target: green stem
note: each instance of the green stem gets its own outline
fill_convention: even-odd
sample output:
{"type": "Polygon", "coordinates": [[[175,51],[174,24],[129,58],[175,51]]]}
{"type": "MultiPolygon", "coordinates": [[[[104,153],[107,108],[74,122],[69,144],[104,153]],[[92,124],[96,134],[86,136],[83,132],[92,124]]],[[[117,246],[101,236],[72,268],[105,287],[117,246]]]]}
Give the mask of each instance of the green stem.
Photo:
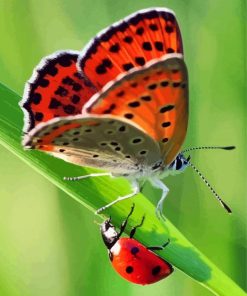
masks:
{"type": "MultiPolygon", "coordinates": [[[[92,179],[86,179],[81,182],[69,182],[63,181],[63,174],[74,176],[88,173],[93,171],[66,163],[37,151],[24,151],[21,145],[21,131],[23,124],[23,115],[18,105],[20,98],[17,94],[0,84],[1,109],[0,120],[0,141],[4,146],[15,154],[76,200],[88,208],[93,211],[120,195],[126,194],[130,189],[127,181],[119,179],[111,179],[104,177],[92,179]]],[[[136,238],[145,245],[163,244],[168,238],[172,241],[166,249],[158,252],[159,256],[166,260],[214,293],[215,295],[234,296],[246,295],[244,291],[197,249],[167,220],[163,223],[156,218],[154,206],[144,195],[140,194],[131,200],[128,200],[108,209],[106,213],[112,217],[114,223],[118,226],[125,217],[134,201],[136,205],[134,213],[130,220],[130,225],[136,225],[145,213],[146,218],[143,227],[139,229],[136,234],[136,238]]],[[[131,229],[129,225],[127,232],[131,229]]]]}

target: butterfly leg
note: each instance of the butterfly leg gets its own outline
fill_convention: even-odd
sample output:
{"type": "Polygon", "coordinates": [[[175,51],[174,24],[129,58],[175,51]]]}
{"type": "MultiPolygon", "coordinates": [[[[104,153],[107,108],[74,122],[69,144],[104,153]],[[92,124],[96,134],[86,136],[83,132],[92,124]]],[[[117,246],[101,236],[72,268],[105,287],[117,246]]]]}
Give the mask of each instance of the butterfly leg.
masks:
{"type": "Polygon", "coordinates": [[[84,175],[84,176],[68,177],[64,177],[63,180],[70,181],[76,181],[87,178],[92,177],[108,176],[113,177],[111,173],[91,173],[93,174],[84,175]]]}
{"type": "Polygon", "coordinates": [[[159,219],[163,218],[164,220],[163,212],[162,214],[163,208],[163,204],[166,197],[169,191],[169,188],[160,180],[156,178],[152,178],[150,181],[153,186],[157,188],[162,190],[162,194],[160,199],[156,207],[156,214],[159,219]]]}
{"type": "Polygon", "coordinates": [[[139,183],[135,180],[133,181],[132,182],[132,189],[133,189],[131,193],[127,195],[123,196],[121,196],[116,199],[110,203],[100,208],[96,211],[96,214],[98,214],[105,210],[106,209],[119,202],[132,197],[139,193],[140,191],[139,183]]]}

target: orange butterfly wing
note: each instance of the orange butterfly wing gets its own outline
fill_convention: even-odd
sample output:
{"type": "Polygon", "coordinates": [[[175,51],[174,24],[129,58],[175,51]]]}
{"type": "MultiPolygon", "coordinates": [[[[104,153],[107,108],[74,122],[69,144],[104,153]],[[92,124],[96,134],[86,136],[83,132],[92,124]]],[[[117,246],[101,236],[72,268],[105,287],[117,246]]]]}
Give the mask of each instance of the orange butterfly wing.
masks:
{"type": "Polygon", "coordinates": [[[97,35],[97,37],[90,42],[80,56],[78,64],[81,70],[94,84],[99,90],[108,82],[116,78],[119,74],[127,71],[136,66],[144,66],[149,61],[153,59],[158,58],[168,53],[183,53],[182,40],[178,24],[172,11],[162,8],[148,9],[142,10],[112,25],[108,28],[97,35]]]}
{"type": "Polygon", "coordinates": [[[177,154],[184,140],[186,134],[188,119],[188,82],[186,66],[180,54],[170,54],[158,60],[152,61],[141,69],[131,71],[126,75],[122,75],[117,81],[110,83],[103,89],[101,93],[96,94],[84,107],[84,112],[96,115],[105,114],[110,114],[130,123],[142,130],[158,142],[166,165],[170,164],[177,154]]]}
{"type": "Polygon", "coordinates": [[[59,117],[80,114],[83,106],[87,101],[96,91],[90,82],[79,74],[76,67],[79,52],[73,51],[60,51],[56,53],[44,58],[36,68],[30,80],[26,83],[23,99],[20,104],[24,110],[26,115],[24,132],[28,132],[38,124],[42,122],[46,122],[55,117],[59,117]]]}

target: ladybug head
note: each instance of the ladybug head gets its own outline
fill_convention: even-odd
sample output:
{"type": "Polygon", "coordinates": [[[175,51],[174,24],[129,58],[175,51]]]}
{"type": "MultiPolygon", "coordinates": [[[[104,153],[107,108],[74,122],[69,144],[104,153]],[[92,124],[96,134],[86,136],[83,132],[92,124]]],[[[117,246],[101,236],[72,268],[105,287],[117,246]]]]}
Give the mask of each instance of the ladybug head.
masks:
{"type": "Polygon", "coordinates": [[[117,242],[119,238],[119,234],[116,230],[116,229],[111,222],[111,218],[109,218],[101,224],[100,228],[102,237],[105,244],[108,249],[111,249],[113,245],[117,242]]]}

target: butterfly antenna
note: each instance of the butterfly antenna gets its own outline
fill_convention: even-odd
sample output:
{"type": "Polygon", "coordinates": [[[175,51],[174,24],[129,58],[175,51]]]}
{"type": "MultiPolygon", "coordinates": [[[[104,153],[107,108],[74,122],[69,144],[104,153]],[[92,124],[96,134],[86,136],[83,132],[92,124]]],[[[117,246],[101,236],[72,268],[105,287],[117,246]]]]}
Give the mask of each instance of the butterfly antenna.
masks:
{"type": "Polygon", "coordinates": [[[189,161],[188,160],[188,165],[194,169],[194,170],[201,178],[211,191],[216,199],[217,199],[224,208],[228,213],[232,213],[232,210],[230,208],[221,198],[216,192],[199,170],[196,168],[194,164],[193,164],[189,161]]]}
{"type": "Polygon", "coordinates": [[[235,146],[203,146],[199,147],[192,147],[184,150],[180,153],[184,153],[195,150],[212,150],[217,149],[228,150],[232,150],[236,148],[235,146]]]}

